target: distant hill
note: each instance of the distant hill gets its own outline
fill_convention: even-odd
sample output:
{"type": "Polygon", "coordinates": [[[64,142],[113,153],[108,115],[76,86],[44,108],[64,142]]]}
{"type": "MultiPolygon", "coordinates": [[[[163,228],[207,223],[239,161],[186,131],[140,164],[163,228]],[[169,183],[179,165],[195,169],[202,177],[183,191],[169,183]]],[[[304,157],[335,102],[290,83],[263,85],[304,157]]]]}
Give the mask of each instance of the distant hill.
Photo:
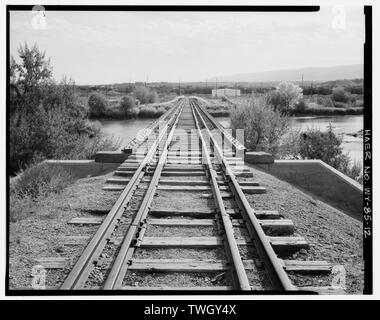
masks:
{"type": "MultiPolygon", "coordinates": [[[[329,67],[315,67],[298,69],[280,70],[261,72],[256,72],[232,75],[222,76],[218,77],[218,82],[259,82],[282,81],[300,81],[303,74],[304,81],[331,81],[341,79],[359,79],[363,78],[363,64],[358,64],[356,65],[345,65],[329,67]]],[[[207,80],[208,81],[215,81],[215,77],[207,80]]]]}

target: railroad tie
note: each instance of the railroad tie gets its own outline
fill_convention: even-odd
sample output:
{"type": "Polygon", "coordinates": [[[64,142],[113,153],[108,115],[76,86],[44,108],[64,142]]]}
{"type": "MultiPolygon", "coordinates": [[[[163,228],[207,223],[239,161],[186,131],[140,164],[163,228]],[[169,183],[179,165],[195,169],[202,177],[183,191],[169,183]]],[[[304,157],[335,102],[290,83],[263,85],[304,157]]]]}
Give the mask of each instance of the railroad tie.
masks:
{"type": "Polygon", "coordinates": [[[332,269],[332,265],[326,261],[313,261],[291,260],[281,260],[283,264],[286,271],[291,272],[302,274],[327,274],[331,273],[332,269]]]}
{"type": "MultiPolygon", "coordinates": [[[[128,267],[129,271],[150,272],[216,272],[231,271],[231,266],[227,261],[221,260],[207,260],[185,259],[133,259],[130,266],[128,267]]],[[[253,260],[243,260],[243,263],[246,270],[253,270],[257,269],[253,260]]]]}
{"type": "MultiPolygon", "coordinates": [[[[212,248],[220,246],[223,244],[222,238],[218,237],[187,237],[189,238],[181,237],[144,237],[140,246],[142,248],[212,248]]],[[[306,240],[302,237],[277,236],[277,237],[270,236],[268,238],[275,252],[280,255],[284,255],[303,249],[308,249],[309,246],[306,240]]],[[[247,246],[253,245],[253,243],[243,238],[239,238],[235,240],[238,245],[247,246]]]]}
{"type": "Polygon", "coordinates": [[[102,218],[94,217],[75,217],[77,218],[72,218],[68,223],[68,224],[81,225],[99,225],[101,224],[103,220],[102,218]]]}
{"type": "Polygon", "coordinates": [[[70,258],[60,257],[43,257],[45,258],[40,258],[34,259],[35,266],[36,265],[42,265],[44,268],[49,269],[62,269],[66,267],[70,262],[71,260],[70,258]]]}

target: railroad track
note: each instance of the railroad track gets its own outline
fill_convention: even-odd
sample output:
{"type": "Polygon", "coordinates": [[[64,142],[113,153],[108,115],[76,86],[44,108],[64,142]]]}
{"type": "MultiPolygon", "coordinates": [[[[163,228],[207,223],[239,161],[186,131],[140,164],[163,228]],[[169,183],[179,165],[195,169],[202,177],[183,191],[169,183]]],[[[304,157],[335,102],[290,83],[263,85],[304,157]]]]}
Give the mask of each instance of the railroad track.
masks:
{"type": "MultiPolygon", "coordinates": [[[[213,290],[256,291],[268,290],[285,291],[306,290],[323,293],[330,289],[313,287],[297,288],[290,280],[287,272],[306,273],[329,273],[332,267],[323,261],[301,261],[281,259],[281,257],[308,247],[307,241],[301,237],[293,235],[294,226],[291,220],[282,219],[276,211],[255,211],[248,203],[244,193],[258,194],[266,192],[265,188],[252,179],[252,172],[245,167],[238,151],[244,148],[211,117],[196,97],[182,98],[178,99],[175,106],[160,118],[161,125],[155,122],[145,140],[117,170],[112,178],[108,179],[105,190],[121,191],[120,196],[91,239],[59,289],[66,290],[190,290],[209,291],[213,290]],[[223,140],[230,143],[221,144],[223,140]]],[[[78,221],[78,223],[96,223],[92,221],[78,221]]]]}

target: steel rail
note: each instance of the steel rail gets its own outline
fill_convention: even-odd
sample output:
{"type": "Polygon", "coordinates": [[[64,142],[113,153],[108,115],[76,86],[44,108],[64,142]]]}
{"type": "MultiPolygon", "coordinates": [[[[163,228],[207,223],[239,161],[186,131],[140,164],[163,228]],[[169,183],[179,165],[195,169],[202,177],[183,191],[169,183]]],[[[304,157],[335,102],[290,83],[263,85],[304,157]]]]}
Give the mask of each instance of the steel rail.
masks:
{"type": "MultiPolygon", "coordinates": [[[[214,155],[218,158],[227,177],[229,177],[235,197],[240,205],[243,212],[250,223],[253,230],[252,235],[258,248],[259,253],[264,263],[274,289],[279,290],[284,290],[288,291],[297,289],[291,282],[273,249],[268,239],[258,221],[256,217],[253,209],[248,202],[232,170],[230,166],[224,157],[223,154],[207,126],[206,123],[202,117],[200,118],[213,145],[214,149],[214,155]]],[[[206,111],[200,108],[206,116],[206,111]]],[[[196,107],[200,106],[195,102],[196,107]]]]}
{"type": "MultiPolygon", "coordinates": [[[[168,115],[166,111],[164,114],[163,114],[157,119],[150,124],[146,129],[153,131],[158,127],[159,123],[165,119],[169,114],[168,115]]],[[[133,145],[137,139],[135,136],[133,139],[129,141],[123,149],[124,150],[128,149],[128,147],[132,147],[133,145]]],[[[176,102],[181,103],[181,100],[183,100],[183,96],[179,96],[176,102]]],[[[145,140],[140,143],[140,144],[144,142],[145,140]]]]}
{"type": "MultiPolygon", "coordinates": [[[[223,135],[223,136],[227,138],[233,147],[234,147],[239,150],[246,150],[246,148],[240,141],[235,138],[229,133],[227,131],[219,122],[209,118],[209,116],[212,117],[202,106],[198,104],[197,106],[203,113],[207,113],[208,114],[207,116],[209,119],[213,124],[223,135]]],[[[198,99],[195,97],[191,99],[198,99]]]]}
{"type": "Polygon", "coordinates": [[[143,227],[146,223],[146,217],[148,213],[156,190],[158,185],[159,181],[168,153],[168,149],[174,134],[175,129],[184,106],[182,105],[175,121],[167,138],[163,147],[163,151],[159,159],[155,169],[154,174],[150,183],[147,191],[144,196],[143,200],[139,209],[123,240],[123,242],[119,252],[103,287],[104,290],[114,290],[121,289],[123,280],[125,276],[128,266],[128,261],[131,258],[135,248],[131,247],[133,240],[138,236],[139,228],[143,227]]]}
{"type": "Polygon", "coordinates": [[[217,173],[213,168],[209,154],[195,113],[194,107],[191,103],[191,108],[195,122],[196,127],[198,134],[201,141],[202,149],[206,159],[206,167],[210,175],[211,180],[212,190],[217,208],[217,209],[221,216],[227,242],[227,247],[229,251],[237,278],[238,285],[240,290],[251,290],[251,288],[243,263],[234,234],[233,230],[233,226],[229,216],[226,211],[216,177],[217,177],[217,173]]]}
{"type": "Polygon", "coordinates": [[[115,203],[95,234],[93,236],[60,288],[62,290],[78,289],[82,288],[87,280],[89,275],[101,252],[104,248],[108,241],[126,206],[130,200],[137,186],[142,179],[145,173],[143,170],[152,159],[156,152],[156,148],[164,137],[169,124],[175,119],[176,114],[180,108],[180,104],[175,108],[167,112],[172,115],[157,138],[151,146],[147,154],[135,172],[125,188],[115,203]]]}

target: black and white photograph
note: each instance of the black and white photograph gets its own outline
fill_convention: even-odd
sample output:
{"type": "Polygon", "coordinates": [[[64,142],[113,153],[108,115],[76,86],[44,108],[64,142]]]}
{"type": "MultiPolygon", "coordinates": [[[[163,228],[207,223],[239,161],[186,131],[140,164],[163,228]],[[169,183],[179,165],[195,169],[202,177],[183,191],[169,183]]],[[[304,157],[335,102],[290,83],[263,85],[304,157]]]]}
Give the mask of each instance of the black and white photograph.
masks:
{"type": "MultiPolygon", "coordinates": [[[[372,154],[372,7],[359,3],[355,5],[319,4],[270,6],[171,6],[55,4],[20,5],[12,3],[6,5],[6,78],[6,190],[7,204],[6,220],[5,292],[11,296],[117,295],[121,296],[172,295],[243,296],[285,295],[290,299],[320,296],[336,298],[372,294],[372,154]]],[[[162,309],[152,306],[144,314],[160,314],[162,309]]],[[[165,309],[173,318],[180,310],[165,309]]],[[[204,312],[196,306],[191,312],[204,312]]]]}

